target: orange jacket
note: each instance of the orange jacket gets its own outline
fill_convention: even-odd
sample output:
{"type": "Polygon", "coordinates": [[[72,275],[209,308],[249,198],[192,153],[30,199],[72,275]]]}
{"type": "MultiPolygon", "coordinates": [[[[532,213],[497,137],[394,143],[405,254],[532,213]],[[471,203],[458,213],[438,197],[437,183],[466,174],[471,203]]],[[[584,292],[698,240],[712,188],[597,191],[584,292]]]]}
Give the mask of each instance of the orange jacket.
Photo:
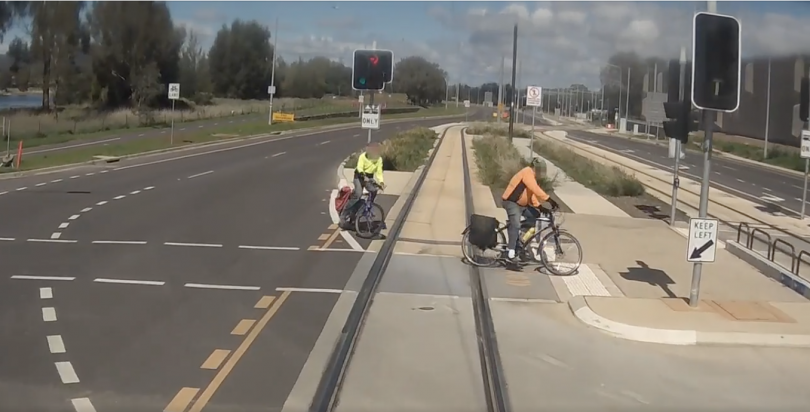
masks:
{"type": "Polygon", "coordinates": [[[550,198],[537,183],[534,169],[527,166],[515,174],[510,181],[502,196],[502,200],[506,200],[515,202],[520,206],[530,206],[539,207],[550,198]]]}

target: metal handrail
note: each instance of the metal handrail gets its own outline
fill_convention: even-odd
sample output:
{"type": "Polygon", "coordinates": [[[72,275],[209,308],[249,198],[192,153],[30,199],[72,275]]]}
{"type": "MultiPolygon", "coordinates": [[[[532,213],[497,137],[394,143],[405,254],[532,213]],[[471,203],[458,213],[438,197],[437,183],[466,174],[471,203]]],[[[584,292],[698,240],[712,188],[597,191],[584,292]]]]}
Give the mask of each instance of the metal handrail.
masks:
{"type": "Polygon", "coordinates": [[[802,260],[803,256],[810,256],[810,253],[804,250],[800,250],[799,255],[798,253],[797,257],[794,270],[793,269],[793,274],[800,277],[799,271],[801,263],[806,263],[810,264],[810,260],[802,260]]]}
{"type": "Polygon", "coordinates": [[[746,228],[746,246],[748,242],[748,238],[750,238],[750,231],[751,231],[750,227],[747,223],[743,222],[740,222],[738,226],[736,241],[738,243],[740,243],[743,226],[744,227],[746,228]]]}
{"type": "Polygon", "coordinates": [[[789,257],[791,258],[791,264],[790,271],[793,272],[796,264],[796,257],[795,246],[779,238],[776,238],[773,243],[770,252],[769,260],[778,265],[775,261],[775,255],[777,248],[777,244],[781,243],[789,247],[790,251],[789,257]]]}
{"type": "Polygon", "coordinates": [[[751,231],[749,236],[747,248],[753,251],[753,242],[756,238],[756,233],[758,232],[763,234],[767,240],[766,244],[767,248],[765,256],[767,259],[771,253],[771,245],[772,241],[770,235],[762,229],[756,228],[751,231]]]}

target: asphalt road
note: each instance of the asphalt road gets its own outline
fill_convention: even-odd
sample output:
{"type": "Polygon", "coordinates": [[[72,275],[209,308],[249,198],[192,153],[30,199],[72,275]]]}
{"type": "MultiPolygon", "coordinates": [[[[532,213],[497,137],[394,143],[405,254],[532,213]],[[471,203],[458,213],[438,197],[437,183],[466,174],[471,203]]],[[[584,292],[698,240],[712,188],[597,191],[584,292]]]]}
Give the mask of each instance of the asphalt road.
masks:
{"type": "MultiPolygon", "coordinates": [[[[318,133],[298,133],[134,159],[111,166],[86,166],[63,172],[0,181],[0,259],[5,267],[0,282],[0,326],[5,332],[0,347],[8,356],[0,357],[0,410],[31,411],[185,411],[180,405],[193,405],[190,409],[255,411],[281,407],[338,295],[306,292],[307,288],[342,289],[362,254],[323,237],[335,233],[327,210],[330,192],[335,186],[335,171],[342,159],[365,144],[366,133],[358,128],[318,133]]],[[[429,127],[450,122],[432,119],[386,124],[372,138],[381,141],[396,132],[417,126],[429,127]]]]}

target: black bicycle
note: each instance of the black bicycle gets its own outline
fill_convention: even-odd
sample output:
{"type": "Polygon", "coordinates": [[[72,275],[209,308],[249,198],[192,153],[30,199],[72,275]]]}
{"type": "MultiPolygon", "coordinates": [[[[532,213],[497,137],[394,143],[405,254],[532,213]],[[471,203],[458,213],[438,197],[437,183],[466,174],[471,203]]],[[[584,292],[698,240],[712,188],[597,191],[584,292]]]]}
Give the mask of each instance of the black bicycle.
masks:
{"type": "MultiPolygon", "coordinates": [[[[518,243],[516,249],[517,256],[524,264],[539,263],[551,273],[558,276],[567,276],[576,273],[582,262],[582,249],[578,240],[570,233],[560,228],[564,217],[563,213],[558,209],[550,210],[542,208],[537,208],[540,216],[533,221],[522,218],[518,243]],[[570,244],[574,246],[574,251],[565,252],[561,246],[565,244],[570,244]],[[558,260],[563,257],[573,257],[574,263],[563,263],[558,260]]],[[[507,236],[508,220],[499,226],[496,231],[497,244],[490,248],[482,249],[470,243],[469,238],[470,227],[466,227],[462,235],[462,252],[467,262],[475,266],[484,267],[489,267],[506,264],[505,256],[507,251],[507,236]],[[487,253],[492,254],[491,258],[487,253]]]]}
{"type": "Polygon", "coordinates": [[[367,194],[363,194],[358,202],[361,202],[356,211],[354,218],[355,232],[359,238],[368,239],[377,236],[382,230],[386,228],[385,221],[385,213],[381,206],[374,202],[379,191],[383,190],[382,186],[373,180],[368,182],[377,190],[371,191],[367,194]]]}

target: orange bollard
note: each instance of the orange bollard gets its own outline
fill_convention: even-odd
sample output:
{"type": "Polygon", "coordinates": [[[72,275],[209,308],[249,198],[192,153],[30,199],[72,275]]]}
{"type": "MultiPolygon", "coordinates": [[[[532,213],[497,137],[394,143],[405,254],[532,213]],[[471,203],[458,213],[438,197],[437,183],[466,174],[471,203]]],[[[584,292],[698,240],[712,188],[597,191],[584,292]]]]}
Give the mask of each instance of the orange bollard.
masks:
{"type": "Polygon", "coordinates": [[[23,143],[21,140],[18,145],[18,150],[16,162],[16,168],[19,169],[20,167],[23,150],[23,143]]]}

